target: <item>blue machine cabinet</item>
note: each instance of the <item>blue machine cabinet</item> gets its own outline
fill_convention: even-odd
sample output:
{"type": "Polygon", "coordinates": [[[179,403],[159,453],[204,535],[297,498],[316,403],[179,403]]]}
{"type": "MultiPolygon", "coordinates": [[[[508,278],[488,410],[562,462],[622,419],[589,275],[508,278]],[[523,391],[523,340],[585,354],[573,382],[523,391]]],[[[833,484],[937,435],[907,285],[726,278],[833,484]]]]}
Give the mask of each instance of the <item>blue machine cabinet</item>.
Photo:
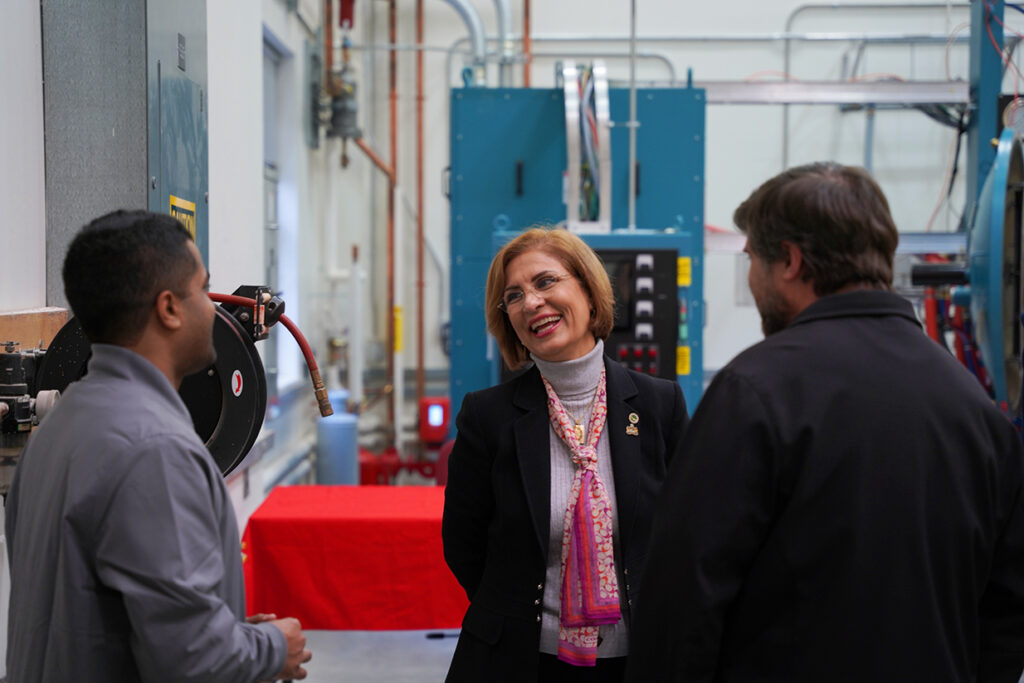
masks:
{"type": "Polygon", "coordinates": [[[149,210],[159,213],[169,213],[182,222],[193,236],[205,263],[209,263],[208,244],[208,115],[206,1],[202,0],[148,2],[147,48],[148,52],[149,202],[149,210]]]}
{"type": "MultiPolygon", "coordinates": [[[[466,393],[493,385],[499,379],[500,355],[486,331],[483,304],[487,269],[496,250],[518,232],[535,225],[555,225],[566,219],[562,180],[567,166],[564,103],[561,89],[492,89],[466,88],[453,91],[451,105],[451,400],[456,410],[466,393]]],[[[617,324],[605,352],[621,361],[654,374],[675,376],[682,388],[691,412],[699,399],[703,383],[703,214],[705,103],[704,90],[694,88],[639,89],[638,104],[636,230],[614,229],[609,233],[580,235],[603,257],[609,271],[640,254],[642,269],[649,254],[656,259],[658,291],[664,294],[666,281],[673,284],[675,314],[668,322],[676,353],[652,355],[650,339],[625,340],[635,327],[617,324]]],[[[612,128],[612,226],[625,226],[628,212],[628,132],[623,124],[612,128]]],[[[611,119],[619,124],[628,120],[628,90],[610,90],[611,119]]],[[[663,318],[657,332],[664,335],[663,318]]]]}

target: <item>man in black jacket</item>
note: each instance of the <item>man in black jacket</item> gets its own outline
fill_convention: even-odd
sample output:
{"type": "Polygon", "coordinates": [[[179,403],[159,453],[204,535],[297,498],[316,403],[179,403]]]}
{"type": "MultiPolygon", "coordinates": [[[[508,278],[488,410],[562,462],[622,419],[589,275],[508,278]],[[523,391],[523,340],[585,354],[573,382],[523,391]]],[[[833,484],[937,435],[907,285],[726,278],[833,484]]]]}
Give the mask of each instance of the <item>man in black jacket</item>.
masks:
{"type": "Polygon", "coordinates": [[[884,194],[864,170],[824,162],[792,169],[766,182],[738,208],[733,219],[748,238],[749,280],[767,338],[739,355],[718,373],[701,402],[668,473],[656,511],[644,591],[636,600],[627,681],[841,681],[1017,682],[1024,667],[1024,453],[1018,433],[964,367],[923,334],[910,304],[890,291],[897,234],[884,194]]]}

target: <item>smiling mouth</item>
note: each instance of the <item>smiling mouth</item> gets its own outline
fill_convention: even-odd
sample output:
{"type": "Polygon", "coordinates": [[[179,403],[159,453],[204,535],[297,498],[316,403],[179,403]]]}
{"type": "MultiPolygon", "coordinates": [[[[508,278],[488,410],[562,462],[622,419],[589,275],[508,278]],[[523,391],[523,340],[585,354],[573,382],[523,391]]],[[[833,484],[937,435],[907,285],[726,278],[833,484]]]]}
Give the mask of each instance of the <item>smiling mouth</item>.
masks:
{"type": "Polygon", "coordinates": [[[562,319],[560,315],[550,315],[539,319],[531,324],[530,328],[534,335],[538,336],[542,336],[554,328],[562,319]]]}

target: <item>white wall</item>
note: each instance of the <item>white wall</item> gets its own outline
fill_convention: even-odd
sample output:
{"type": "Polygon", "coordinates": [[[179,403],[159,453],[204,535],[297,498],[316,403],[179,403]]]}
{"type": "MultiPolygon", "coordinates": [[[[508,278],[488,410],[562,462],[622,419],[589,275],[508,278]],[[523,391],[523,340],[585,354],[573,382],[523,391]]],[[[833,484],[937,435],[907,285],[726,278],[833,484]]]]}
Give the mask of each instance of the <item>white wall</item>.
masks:
{"type": "Polygon", "coordinates": [[[207,2],[209,112],[209,265],[212,291],[231,293],[239,284],[259,284],[263,278],[263,203],[262,94],[262,30],[260,14],[248,0],[216,0],[207,2]]]}
{"type": "Polygon", "coordinates": [[[4,257],[0,272],[0,312],[42,307],[46,304],[45,233],[42,75],[39,0],[13,0],[4,6],[4,19],[0,23],[0,113],[0,206],[4,207],[0,230],[0,241],[4,257]]]}

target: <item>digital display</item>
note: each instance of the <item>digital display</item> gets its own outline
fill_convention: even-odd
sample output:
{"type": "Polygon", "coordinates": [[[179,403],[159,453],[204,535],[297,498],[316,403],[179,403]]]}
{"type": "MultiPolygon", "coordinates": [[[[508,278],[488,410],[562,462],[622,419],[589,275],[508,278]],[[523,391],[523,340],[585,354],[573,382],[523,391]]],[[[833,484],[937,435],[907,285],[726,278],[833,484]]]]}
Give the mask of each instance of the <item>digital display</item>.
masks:
{"type": "Polygon", "coordinates": [[[634,261],[633,254],[628,254],[622,257],[601,253],[605,269],[611,281],[615,304],[613,329],[617,331],[630,329],[632,325],[632,316],[634,297],[633,289],[634,269],[634,261]]]}
{"type": "Polygon", "coordinates": [[[438,404],[433,404],[428,407],[428,411],[427,415],[428,423],[431,427],[439,427],[443,425],[444,417],[444,410],[442,405],[438,404]]]}

